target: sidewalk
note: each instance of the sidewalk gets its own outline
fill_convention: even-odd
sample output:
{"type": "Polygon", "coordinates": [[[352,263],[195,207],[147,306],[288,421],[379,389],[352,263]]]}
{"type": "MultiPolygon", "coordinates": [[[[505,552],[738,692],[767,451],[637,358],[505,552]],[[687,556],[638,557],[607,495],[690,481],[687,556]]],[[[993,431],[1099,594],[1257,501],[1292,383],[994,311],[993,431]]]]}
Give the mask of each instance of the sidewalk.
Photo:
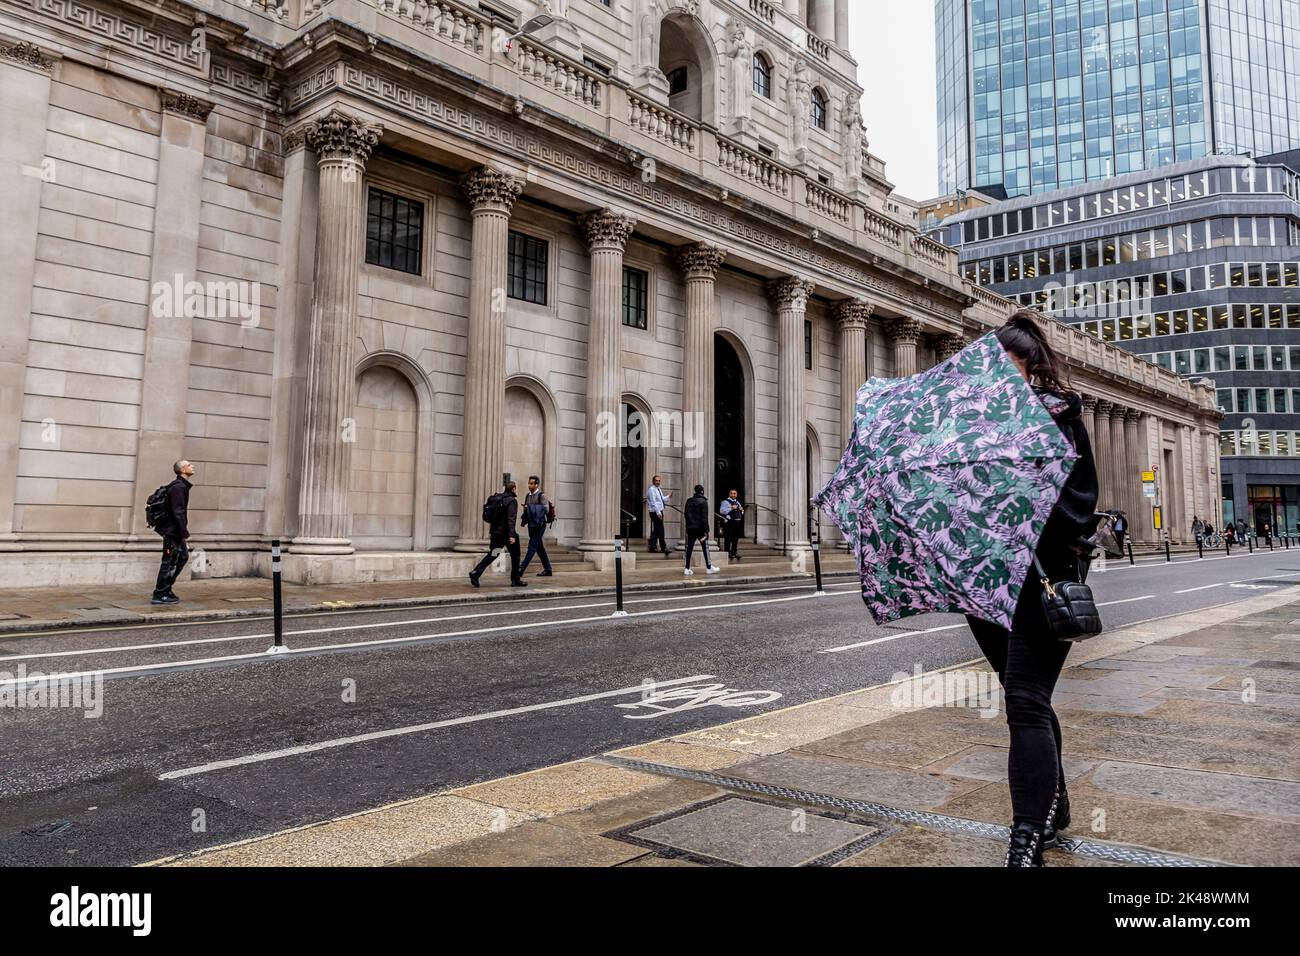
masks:
{"type": "MultiPolygon", "coordinates": [[[[0,634],[72,627],[216,620],[266,616],[272,609],[272,581],[265,577],[195,579],[176,586],[183,603],[171,606],[152,606],[149,585],[0,590],[0,634]]],[[[615,589],[614,573],[597,571],[577,562],[556,563],[554,578],[541,578],[529,573],[527,588],[511,589],[508,574],[485,573],[480,590],[471,588],[464,578],[423,581],[321,585],[282,584],[283,607],[286,614],[349,609],[462,604],[609,593],[615,589]]],[[[676,556],[671,560],[643,560],[623,575],[626,592],[680,587],[706,587],[720,583],[739,584],[811,580],[812,572],[796,572],[787,558],[758,558],[728,565],[716,577],[703,576],[699,556],[695,557],[696,577],[683,577],[683,558],[676,556]]],[[[854,573],[853,558],[842,551],[822,552],[822,569],[827,576],[854,573]]]]}
{"type": "MultiPolygon", "coordinates": [[[[989,720],[967,704],[983,670],[967,667],[913,678],[608,754],[443,793],[163,863],[178,865],[520,865],[647,866],[714,865],[1001,866],[1010,809],[1005,779],[1007,733],[1001,713],[989,720]]],[[[1300,854],[1300,588],[1291,587],[1235,604],[1132,626],[1075,647],[1057,693],[1073,807],[1072,851],[1048,850],[1047,865],[1189,864],[1297,865],[1300,854]]]]}

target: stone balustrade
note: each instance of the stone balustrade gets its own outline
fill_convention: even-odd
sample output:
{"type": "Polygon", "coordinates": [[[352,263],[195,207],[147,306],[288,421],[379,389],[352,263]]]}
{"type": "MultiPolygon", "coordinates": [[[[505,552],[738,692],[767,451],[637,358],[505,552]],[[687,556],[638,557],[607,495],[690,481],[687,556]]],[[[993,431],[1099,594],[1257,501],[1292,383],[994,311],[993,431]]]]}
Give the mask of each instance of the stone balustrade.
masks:
{"type": "Polygon", "coordinates": [[[775,26],[776,22],[776,10],[774,6],[766,0],[749,0],[749,7],[752,14],[770,26],[775,26]]]}
{"type": "Polygon", "coordinates": [[[807,186],[806,203],[809,209],[844,225],[849,225],[851,220],[851,203],[849,199],[841,194],[817,182],[808,181],[807,186]]]}
{"type": "Polygon", "coordinates": [[[791,176],[788,169],[775,161],[732,141],[718,136],[718,163],[720,168],[734,176],[748,181],[782,197],[788,196],[791,176]]]}
{"type": "Polygon", "coordinates": [[[699,125],[676,112],[661,107],[634,93],[628,92],[629,124],[635,131],[693,156],[697,154],[699,125]]]}
{"type": "Polygon", "coordinates": [[[551,51],[542,45],[524,38],[519,41],[518,54],[519,72],[524,79],[544,87],[567,99],[595,110],[600,110],[605,99],[603,91],[606,80],[603,76],[551,51]]]}
{"type": "Polygon", "coordinates": [[[806,33],[806,49],[815,56],[822,60],[829,61],[831,53],[830,45],[824,40],[811,32],[806,33]]]}
{"type": "Polygon", "coordinates": [[[489,21],[482,14],[446,0],[372,0],[377,10],[404,21],[448,44],[481,55],[485,50],[486,38],[489,34],[489,21]]]}
{"type": "Polygon", "coordinates": [[[903,227],[897,222],[871,209],[865,209],[864,224],[864,230],[868,236],[894,249],[903,250],[902,238],[903,227]]]}

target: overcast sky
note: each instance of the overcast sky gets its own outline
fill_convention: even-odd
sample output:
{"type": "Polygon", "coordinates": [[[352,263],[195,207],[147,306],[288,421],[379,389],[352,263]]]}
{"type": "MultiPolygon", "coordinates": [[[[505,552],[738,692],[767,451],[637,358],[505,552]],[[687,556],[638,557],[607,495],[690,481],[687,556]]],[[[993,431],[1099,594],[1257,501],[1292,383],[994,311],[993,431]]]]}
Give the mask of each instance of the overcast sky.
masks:
{"type": "Polygon", "coordinates": [[[937,196],[937,139],[933,0],[849,0],[850,50],[859,63],[859,79],[865,90],[862,107],[871,152],[885,161],[889,178],[903,195],[919,201],[937,196]]]}

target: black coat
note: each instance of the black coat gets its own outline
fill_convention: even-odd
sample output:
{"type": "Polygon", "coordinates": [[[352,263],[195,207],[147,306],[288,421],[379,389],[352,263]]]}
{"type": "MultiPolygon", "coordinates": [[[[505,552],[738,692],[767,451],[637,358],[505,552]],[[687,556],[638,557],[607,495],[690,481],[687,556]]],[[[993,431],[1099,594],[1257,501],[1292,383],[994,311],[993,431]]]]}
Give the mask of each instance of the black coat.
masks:
{"type": "Polygon", "coordinates": [[[183,477],[178,476],[168,485],[167,492],[170,520],[166,520],[164,530],[166,536],[181,539],[189,538],[188,523],[188,501],[192,484],[183,477]]]}
{"type": "Polygon", "coordinates": [[[1047,520],[1038,550],[1039,559],[1050,573],[1060,573],[1076,563],[1077,554],[1073,547],[1080,537],[1090,538],[1096,530],[1095,511],[1099,496],[1098,476],[1088,433],[1082,419],[1082,398],[1073,393],[1067,397],[1067,405],[1054,415],[1054,419],[1079,456],[1056,505],[1047,520]]]}
{"type": "Polygon", "coordinates": [[[688,535],[702,535],[706,536],[709,534],[711,510],[707,497],[703,495],[696,495],[687,500],[683,509],[684,515],[685,530],[688,535]]]}
{"type": "Polygon", "coordinates": [[[490,530],[493,535],[507,538],[516,536],[514,530],[518,522],[518,512],[519,504],[516,496],[503,491],[496,495],[499,504],[493,521],[490,526],[490,530]]]}

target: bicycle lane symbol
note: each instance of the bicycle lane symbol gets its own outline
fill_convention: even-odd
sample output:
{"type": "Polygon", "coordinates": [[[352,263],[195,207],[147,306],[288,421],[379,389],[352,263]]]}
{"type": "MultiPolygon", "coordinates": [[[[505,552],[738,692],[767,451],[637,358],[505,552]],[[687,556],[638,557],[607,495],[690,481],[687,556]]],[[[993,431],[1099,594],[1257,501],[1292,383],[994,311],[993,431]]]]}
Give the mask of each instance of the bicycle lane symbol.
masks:
{"type": "Polygon", "coordinates": [[[652,690],[656,685],[648,680],[640,700],[623,704],[615,704],[617,708],[645,712],[624,714],[626,719],[650,719],[707,707],[720,707],[730,709],[759,706],[781,699],[783,695],[775,691],[742,690],[728,687],[722,683],[690,685],[652,690]]]}

